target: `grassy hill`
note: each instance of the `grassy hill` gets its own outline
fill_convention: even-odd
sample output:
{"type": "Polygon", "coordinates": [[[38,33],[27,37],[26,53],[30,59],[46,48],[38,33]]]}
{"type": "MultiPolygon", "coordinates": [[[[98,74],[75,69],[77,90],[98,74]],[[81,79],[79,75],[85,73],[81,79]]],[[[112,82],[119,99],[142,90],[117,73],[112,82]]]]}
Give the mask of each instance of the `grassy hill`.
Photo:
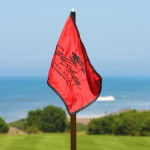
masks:
{"type": "MultiPolygon", "coordinates": [[[[4,135],[0,135],[0,149],[3,150],[52,150],[70,150],[70,135],[68,134],[34,134],[32,135],[22,135],[12,136],[4,135]]],[[[80,133],[77,137],[77,149],[80,150],[149,150],[150,148],[150,137],[139,137],[121,136],[117,136],[97,135],[80,135],[80,133]]]]}
{"type": "Polygon", "coordinates": [[[26,119],[20,119],[22,120],[18,120],[8,124],[9,126],[17,128],[23,130],[24,126],[24,123],[26,123],[26,119]]]}

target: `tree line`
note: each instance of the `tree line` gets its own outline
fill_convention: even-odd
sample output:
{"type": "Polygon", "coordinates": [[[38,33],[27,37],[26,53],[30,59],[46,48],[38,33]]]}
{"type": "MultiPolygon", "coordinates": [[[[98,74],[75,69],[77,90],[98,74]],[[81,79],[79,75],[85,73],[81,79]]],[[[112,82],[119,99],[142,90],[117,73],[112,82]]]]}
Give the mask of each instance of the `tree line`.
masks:
{"type": "MultiPolygon", "coordinates": [[[[92,119],[90,121],[88,125],[86,126],[81,124],[77,124],[77,131],[83,131],[83,130],[87,132],[87,134],[102,134],[117,135],[121,135],[142,136],[150,136],[150,111],[147,111],[139,112],[135,110],[131,110],[129,111],[114,115],[108,115],[103,117],[92,119]]],[[[51,106],[44,107],[44,109],[43,110],[39,109],[30,111],[28,112],[28,116],[23,124],[23,128],[22,129],[29,133],[34,133],[45,132],[49,133],[50,132],[70,132],[70,123],[67,119],[66,116],[66,112],[61,108],[50,105],[51,106]]],[[[4,133],[8,132],[9,128],[9,127],[5,122],[4,120],[0,118],[0,133],[4,133]]]]}
{"type": "Polygon", "coordinates": [[[88,125],[88,128],[87,133],[90,134],[102,134],[119,135],[124,135],[141,136],[150,136],[150,111],[147,111],[139,112],[135,110],[131,110],[129,111],[115,115],[110,115],[103,117],[95,119],[92,119],[88,125]]]}

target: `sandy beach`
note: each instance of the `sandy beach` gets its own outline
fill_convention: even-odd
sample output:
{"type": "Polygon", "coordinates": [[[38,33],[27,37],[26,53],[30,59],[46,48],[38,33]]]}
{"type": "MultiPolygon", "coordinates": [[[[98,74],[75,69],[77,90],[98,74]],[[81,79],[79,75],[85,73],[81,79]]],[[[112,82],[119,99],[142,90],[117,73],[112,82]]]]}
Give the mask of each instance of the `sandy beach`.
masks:
{"type": "MultiPolygon", "coordinates": [[[[76,118],[76,123],[80,123],[86,125],[89,123],[92,118],[76,118]]],[[[70,116],[67,116],[68,121],[70,121],[70,116]]]]}

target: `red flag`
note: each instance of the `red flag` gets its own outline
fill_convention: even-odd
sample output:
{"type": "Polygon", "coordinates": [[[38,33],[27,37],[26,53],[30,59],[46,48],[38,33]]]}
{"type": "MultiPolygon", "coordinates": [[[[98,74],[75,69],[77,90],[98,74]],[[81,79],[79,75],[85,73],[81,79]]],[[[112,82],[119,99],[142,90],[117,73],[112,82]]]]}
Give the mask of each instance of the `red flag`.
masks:
{"type": "Polygon", "coordinates": [[[56,47],[54,55],[52,60],[51,65],[48,76],[48,80],[47,82],[50,87],[56,92],[63,101],[66,106],[67,109],[69,114],[71,115],[83,109],[93,103],[98,97],[101,91],[102,79],[100,75],[95,71],[92,65],[91,65],[84,46],[80,38],[79,32],[76,25],[73,17],[71,13],[70,15],[66,22],[56,47]]]}

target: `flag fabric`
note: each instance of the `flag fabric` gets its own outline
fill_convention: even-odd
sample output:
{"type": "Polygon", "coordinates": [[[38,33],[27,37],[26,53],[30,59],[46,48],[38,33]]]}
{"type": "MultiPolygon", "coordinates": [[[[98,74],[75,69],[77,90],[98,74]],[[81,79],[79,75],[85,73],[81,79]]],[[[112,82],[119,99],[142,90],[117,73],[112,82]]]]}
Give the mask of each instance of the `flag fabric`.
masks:
{"type": "Polygon", "coordinates": [[[71,13],[66,22],[55,49],[55,52],[52,60],[50,69],[49,70],[47,84],[57,93],[64,103],[68,111],[69,115],[72,115],[76,113],[85,108],[94,102],[98,98],[101,91],[102,85],[102,80],[101,76],[97,73],[91,64],[86,52],[85,48],[81,40],[78,29],[75,22],[73,17],[71,13]]]}

